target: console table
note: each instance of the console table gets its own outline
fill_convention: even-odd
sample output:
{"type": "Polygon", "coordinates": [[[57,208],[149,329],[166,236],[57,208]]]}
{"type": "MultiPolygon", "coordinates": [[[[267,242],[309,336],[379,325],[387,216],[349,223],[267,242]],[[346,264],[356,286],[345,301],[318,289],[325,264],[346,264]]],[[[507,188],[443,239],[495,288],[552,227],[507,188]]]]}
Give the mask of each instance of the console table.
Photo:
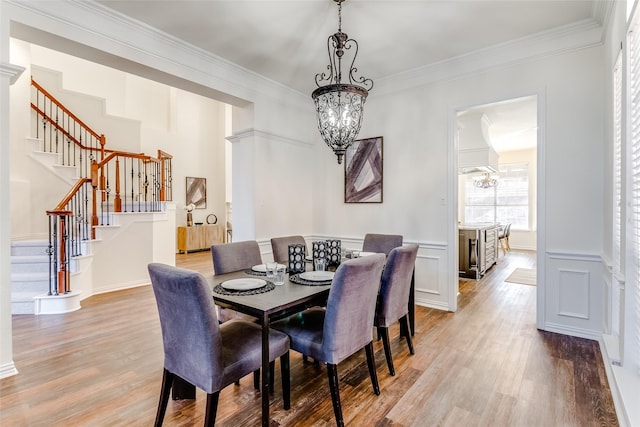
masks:
{"type": "Polygon", "coordinates": [[[224,243],[224,227],[221,225],[197,225],[195,226],[179,226],[177,229],[177,239],[178,251],[181,253],[187,253],[190,251],[195,251],[209,249],[213,244],[224,243]]]}

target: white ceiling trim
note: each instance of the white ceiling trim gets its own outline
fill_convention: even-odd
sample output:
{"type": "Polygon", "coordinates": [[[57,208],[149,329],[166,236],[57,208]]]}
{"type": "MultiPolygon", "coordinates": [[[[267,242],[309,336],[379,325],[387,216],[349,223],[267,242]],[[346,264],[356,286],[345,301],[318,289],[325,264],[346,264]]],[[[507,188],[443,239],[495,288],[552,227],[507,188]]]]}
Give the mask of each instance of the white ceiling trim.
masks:
{"type": "Polygon", "coordinates": [[[13,85],[25,70],[25,68],[21,66],[10,64],[0,63],[0,76],[4,77],[8,77],[10,81],[10,85],[13,85]]]}
{"type": "Polygon", "coordinates": [[[588,19],[548,31],[542,32],[532,36],[510,41],[433,64],[381,78],[376,81],[376,90],[371,92],[370,97],[379,94],[386,94],[399,90],[405,90],[443,80],[450,80],[463,77],[470,74],[498,67],[504,67],[544,57],[600,45],[602,44],[604,28],[595,19],[588,19]]]}

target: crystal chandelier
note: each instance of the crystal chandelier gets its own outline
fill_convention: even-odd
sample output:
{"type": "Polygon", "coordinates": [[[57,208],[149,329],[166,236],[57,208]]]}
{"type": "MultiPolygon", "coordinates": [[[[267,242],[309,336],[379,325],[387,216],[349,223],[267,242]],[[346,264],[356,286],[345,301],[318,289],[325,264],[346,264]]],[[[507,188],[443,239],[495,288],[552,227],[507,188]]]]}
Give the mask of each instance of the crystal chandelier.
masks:
{"type": "Polygon", "coordinates": [[[489,173],[485,173],[482,178],[475,178],[473,184],[475,187],[487,189],[488,188],[494,187],[498,185],[498,181],[496,177],[491,177],[489,173]]]}
{"type": "Polygon", "coordinates": [[[312,94],[316,109],[318,128],[324,141],[334,152],[337,156],[339,165],[341,162],[346,150],[356,138],[361,128],[363,108],[368,92],[373,86],[373,80],[355,76],[358,70],[354,65],[358,50],[358,45],[356,39],[351,39],[341,29],[341,4],[346,0],[332,0],[338,4],[338,32],[328,37],[327,46],[329,58],[328,71],[316,74],[315,79],[317,87],[312,94]],[[342,62],[345,52],[353,48],[353,54],[348,73],[348,83],[342,83],[342,62]],[[324,86],[320,84],[326,82],[324,86]]]}

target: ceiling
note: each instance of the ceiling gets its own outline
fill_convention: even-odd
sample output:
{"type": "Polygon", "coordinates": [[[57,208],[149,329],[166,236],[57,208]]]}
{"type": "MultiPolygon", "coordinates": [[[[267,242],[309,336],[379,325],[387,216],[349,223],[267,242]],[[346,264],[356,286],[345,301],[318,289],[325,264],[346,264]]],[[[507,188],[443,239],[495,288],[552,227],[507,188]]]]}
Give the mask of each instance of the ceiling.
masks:
{"type": "MultiPolygon", "coordinates": [[[[359,49],[356,65],[361,75],[375,81],[381,78],[448,60],[482,49],[543,32],[550,32],[578,22],[595,20],[600,0],[589,1],[581,0],[348,0],[342,4],[342,31],[358,41],[359,49]]],[[[338,30],[338,7],[333,0],[152,0],[139,1],[100,0],[98,3],[247,69],[301,92],[310,94],[316,86],[314,80],[316,74],[325,71],[328,63],[327,38],[338,30]]],[[[513,104],[492,105],[492,119],[497,130],[504,118],[522,118],[522,114],[507,111],[513,104]]],[[[503,133],[516,134],[532,127],[530,117],[523,124],[512,122],[503,133]]]]}
{"type": "Polygon", "coordinates": [[[460,116],[472,113],[482,113],[486,115],[490,124],[489,131],[489,137],[491,145],[498,154],[505,152],[537,148],[537,96],[529,96],[490,104],[477,106],[459,113],[460,116]]]}
{"type": "MultiPolygon", "coordinates": [[[[592,18],[595,1],[575,0],[346,0],[342,6],[342,30],[360,43],[356,65],[363,75],[374,80],[456,57],[473,51],[592,18]]],[[[308,94],[315,88],[314,75],[325,70],[328,63],[327,38],[338,30],[338,7],[333,0],[148,0],[143,1],[99,0],[101,4],[268,78],[308,94]]]]}

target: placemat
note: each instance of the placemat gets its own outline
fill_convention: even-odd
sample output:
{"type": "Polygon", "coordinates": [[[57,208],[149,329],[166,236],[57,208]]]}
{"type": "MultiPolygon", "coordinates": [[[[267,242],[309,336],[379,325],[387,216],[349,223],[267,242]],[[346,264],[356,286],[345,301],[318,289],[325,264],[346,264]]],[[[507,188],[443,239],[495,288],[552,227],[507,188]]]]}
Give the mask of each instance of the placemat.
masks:
{"type": "Polygon", "coordinates": [[[266,276],[266,272],[262,272],[256,271],[250,268],[245,270],[244,269],[244,273],[249,275],[260,276],[266,276]]]}
{"type": "Polygon", "coordinates": [[[266,285],[260,288],[247,290],[231,290],[223,288],[220,284],[216,285],[213,290],[216,293],[224,295],[234,295],[241,296],[254,295],[268,292],[274,290],[275,286],[273,282],[267,281],[266,285]]]}
{"type": "Polygon", "coordinates": [[[300,277],[299,278],[299,274],[293,274],[295,275],[290,275],[289,280],[294,283],[302,285],[311,286],[324,286],[332,284],[332,280],[320,281],[312,281],[304,279],[300,277]]]}

